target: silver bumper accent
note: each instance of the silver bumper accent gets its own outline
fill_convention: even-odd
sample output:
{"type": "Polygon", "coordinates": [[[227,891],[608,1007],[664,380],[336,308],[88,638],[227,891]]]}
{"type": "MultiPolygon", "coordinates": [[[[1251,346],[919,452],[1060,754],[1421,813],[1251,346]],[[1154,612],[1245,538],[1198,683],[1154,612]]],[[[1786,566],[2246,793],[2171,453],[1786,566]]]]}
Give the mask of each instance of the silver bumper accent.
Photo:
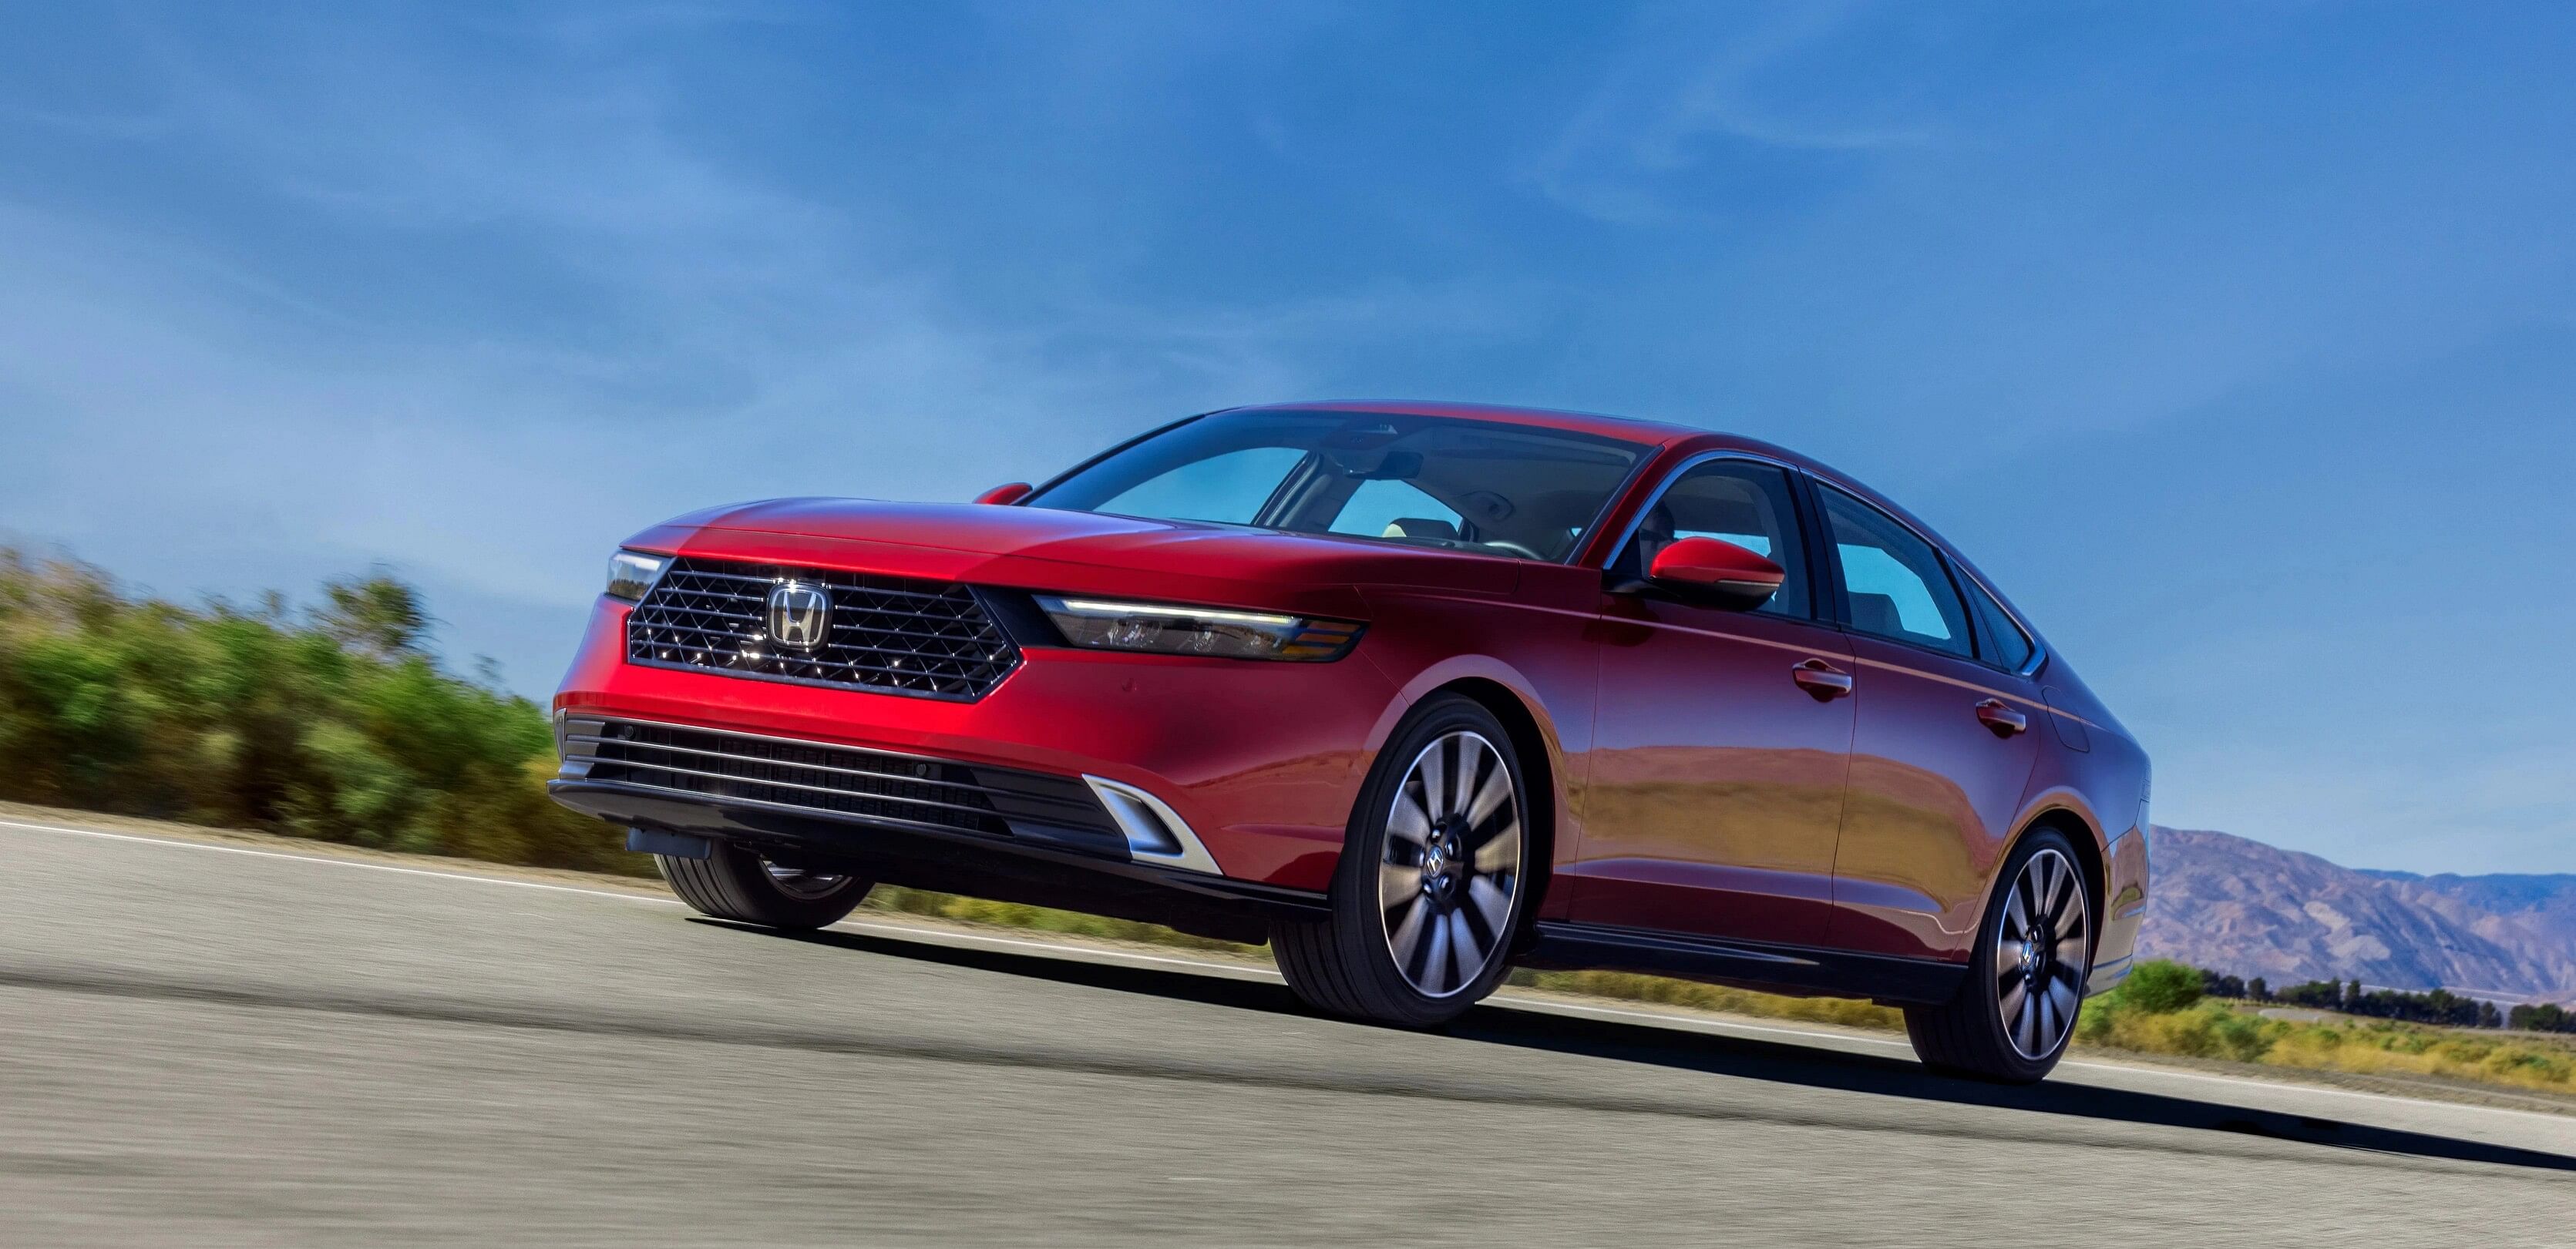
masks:
{"type": "Polygon", "coordinates": [[[1171,807],[1145,790],[1085,773],[1082,779],[1090,786],[1124,834],[1133,860],[1220,876],[1224,875],[1197,835],[1171,807]]]}

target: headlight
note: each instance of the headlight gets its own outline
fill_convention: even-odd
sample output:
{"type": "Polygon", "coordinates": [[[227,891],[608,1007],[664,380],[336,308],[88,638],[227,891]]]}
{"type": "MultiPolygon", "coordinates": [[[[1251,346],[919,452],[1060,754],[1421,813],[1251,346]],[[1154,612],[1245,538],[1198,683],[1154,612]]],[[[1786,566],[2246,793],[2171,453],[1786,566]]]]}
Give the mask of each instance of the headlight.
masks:
{"type": "Polygon", "coordinates": [[[1358,623],[1290,615],[1201,607],[1037,595],[1037,603],[1071,645],[1089,648],[1292,661],[1327,661],[1347,653],[1363,627],[1358,623]]]}
{"type": "Polygon", "coordinates": [[[640,600],[670,561],[670,557],[642,552],[621,549],[610,559],[605,592],[608,596],[631,600],[640,600]]]}

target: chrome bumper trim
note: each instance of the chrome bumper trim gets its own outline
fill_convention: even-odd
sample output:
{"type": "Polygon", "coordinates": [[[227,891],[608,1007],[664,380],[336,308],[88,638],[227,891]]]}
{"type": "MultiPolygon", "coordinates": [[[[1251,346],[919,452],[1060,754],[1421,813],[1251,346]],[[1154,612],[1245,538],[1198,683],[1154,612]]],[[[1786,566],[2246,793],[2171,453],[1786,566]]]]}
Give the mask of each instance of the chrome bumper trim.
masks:
{"type": "Polygon", "coordinates": [[[1086,773],[1081,778],[1092,788],[1125,836],[1133,860],[1221,876],[1222,872],[1197,835],[1169,805],[1143,789],[1086,773]]]}

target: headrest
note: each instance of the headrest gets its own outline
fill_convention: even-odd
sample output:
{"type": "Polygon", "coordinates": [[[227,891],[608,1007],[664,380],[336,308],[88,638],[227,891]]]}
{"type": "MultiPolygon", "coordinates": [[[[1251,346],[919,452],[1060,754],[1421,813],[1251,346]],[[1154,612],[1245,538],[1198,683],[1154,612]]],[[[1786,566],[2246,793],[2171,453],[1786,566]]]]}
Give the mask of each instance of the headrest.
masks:
{"type": "Polygon", "coordinates": [[[1451,522],[1434,519],[1400,517],[1391,521],[1382,532],[1381,537],[1442,540],[1455,541],[1459,535],[1451,522]]]}
{"type": "Polygon", "coordinates": [[[1851,592],[1849,596],[1853,618],[1853,626],[1865,632],[1882,635],[1893,635],[1906,633],[1895,599],[1891,595],[1863,592],[1851,592]]]}

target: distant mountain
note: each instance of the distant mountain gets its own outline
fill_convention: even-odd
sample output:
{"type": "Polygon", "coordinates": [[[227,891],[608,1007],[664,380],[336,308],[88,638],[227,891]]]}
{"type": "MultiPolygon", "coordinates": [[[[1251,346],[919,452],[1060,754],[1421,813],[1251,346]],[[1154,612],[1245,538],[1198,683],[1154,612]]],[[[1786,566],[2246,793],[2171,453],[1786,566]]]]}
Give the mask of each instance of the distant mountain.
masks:
{"type": "Polygon", "coordinates": [[[2437,987],[2498,1000],[2576,1001],[2576,876],[2425,876],[2344,868],[2314,855],[2288,851],[2226,833],[2158,828],[2154,830],[2150,910],[2139,940],[2143,956],[2170,958],[2250,978],[2259,974],[2278,986],[2310,980],[2359,978],[2368,986],[2420,990],[2437,987]]]}

